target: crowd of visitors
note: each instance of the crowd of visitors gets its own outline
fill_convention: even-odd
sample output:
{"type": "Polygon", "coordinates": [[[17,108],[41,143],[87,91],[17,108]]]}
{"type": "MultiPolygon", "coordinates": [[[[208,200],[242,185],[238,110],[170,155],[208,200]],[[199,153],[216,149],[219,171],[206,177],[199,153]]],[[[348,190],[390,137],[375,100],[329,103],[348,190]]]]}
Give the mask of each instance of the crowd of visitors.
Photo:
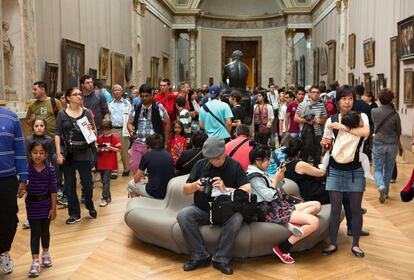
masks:
{"type": "MultiPolygon", "coordinates": [[[[257,198],[257,221],[283,224],[293,233],[287,240],[274,246],[273,251],[285,264],[295,263],[289,251],[294,244],[318,230],[319,226],[318,214],[322,204],[331,204],[329,225],[330,243],[321,253],[329,256],[338,250],[337,242],[342,206],[344,206],[347,223],[347,234],[353,237],[351,252],[358,257],[364,257],[365,253],[360,247],[359,238],[370,234],[362,230],[364,209],[361,205],[367,179],[375,180],[380,203],[384,203],[390,194],[390,184],[396,171],[395,157],[402,153],[400,117],[393,107],[394,92],[385,88],[379,93],[379,108],[370,92],[366,92],[362,86],[352,87],[332,82],[330,93],[318,86],[280,88],[271,82],[267,89],[258,88],[251,94],[252,110],[252,124],[244,124],[246,112],[241,103],[242,94],[238,91],[229,92],[228,103],[221,100],[222,89],[214,85],[192,90],[188,82],[181,82],[175,93],[168,79],[161,79],[158,92],[145,83],[138,88],[130,86],[126,92],[121,85],[115,84],[109,93],[102,83],[85,74],[80,79],[80,87],[70,88],[54,97],[48,97],[47,84],[41,81],[35,82],[32,90],[35,101],[29,106],[26,119],[33,133],[24,140],[18,118],[14,113],[0,107],[0,123],[3,128],[0,138],[0,267],[2,272],[9,273],[14,269],[9,253],[18,222],[16,196],[25,197],[27,220],[24,227],[31,230],[30,246],[33,260],[28,273],[30,277],[39,276],[40,268],[53,266],[49,251],[50,238],[49,225],[56,216],[56,204],[67,206],[68,214],[66,225],[81,222],[81,204],[85,205],[91,219],[96,219],[98,214],[93,199],[93,181],[102,181],[101,207],[109,206],[112,200],[110,186],[120,173],[125,177],[132,176],[127,187],[129,197],[165,198],[169,181],[175,176],[188,175],[182,195],[194,195],[194,205],[182,209],[176,217],[190,253],[190,261],[184,265],[184,270],[189,271],[209,265],[211,259],[213,267],[225,274],[233,274],[231,262],[234,243],[244,218],[240,212],[232,213],[223,225],[217,248],[210,258],[198,226],[211,224],[210,209],[212,197],[239,192],[253,193],[257,198]],[[300,187],[300,201],[288,201],[283,191],[285,178],[293,180],[300,187]],[[77,172],[80,178],[81,190],[80,202],[77,190],[77,172]],[[370,161],[373,165],[374,177],[370,173],[370,161]],[[118,165],[119,154],[122,170],[118,165]],[[93,171],[100,175],[93,178],[93,171]],[[40,241],[43,252],[39,253],[40,241]]],[[[402,200],[407,201],[413,198],[414,172],[401,193],[402,200]]]]}

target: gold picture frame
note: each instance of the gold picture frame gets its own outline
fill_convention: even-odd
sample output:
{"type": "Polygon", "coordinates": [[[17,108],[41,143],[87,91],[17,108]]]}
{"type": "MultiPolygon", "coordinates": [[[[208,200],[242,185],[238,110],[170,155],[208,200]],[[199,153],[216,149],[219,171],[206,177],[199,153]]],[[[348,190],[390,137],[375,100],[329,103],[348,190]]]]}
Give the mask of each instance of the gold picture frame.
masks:
{"type": "Polygon", "coordinates": [[[59,67],[57,63],[53,63],[45,62],[45,66],[44,79],[48,86],[48,93],[47,91],[48,96],[54,97],[55,96],[57,92],[58,80],[58,73],[59,67]]]}
{"type": "Polygon", "coordinates": [[[366,67],[373,67],[375,64],[375,41],[371,38],[364,40],[363,45],[364,63],[366,67]]]}
{"type": "Polygon", "coordinates": [[[406,107],[413,107],[413,70],[410,68],[406,69],[404,69],[404,104],[408,106],[406,107]]]}
{"type": "Polygon", "coordinates": [[[110,50],[106,48],[102,47],[101,47],[100,51],[99,68],[99,79],[106,80],[109,78],[109,62],[110,50]]]}
{"type": "Polygon", "coordinates": [[[399,108],[399,102],[400,98],[399,93],[399,77],[400,64],[398,46],[398,36],[390,37],[390,88],[394,94],[395,96],[394,100],[394,104],[397,111],[399,108]]]}
{"type": "Polygon", "coordinates": [[[124,87],[125,83],[125,56],[122,54],[114,52],[112,52],[111,59],[111,86],[118,84],[124,87]]]}
{"type": "Polygon", "coordinates": [[[336,41],[334,40],[329,40],[326,44],[328,48],[328,58],[327,63],[328,61],[327,72],[327,83],[329,84],[334,81],[336,77],[335,73],[336,69],[336,41]]]}
{"type": "Polygon", "coordinates": [[[348,37],[348,65],[350,69],[354,69],[355,67],[355,57],[356,39],[356,35],[355,33],[351,33],[348,37]]]}

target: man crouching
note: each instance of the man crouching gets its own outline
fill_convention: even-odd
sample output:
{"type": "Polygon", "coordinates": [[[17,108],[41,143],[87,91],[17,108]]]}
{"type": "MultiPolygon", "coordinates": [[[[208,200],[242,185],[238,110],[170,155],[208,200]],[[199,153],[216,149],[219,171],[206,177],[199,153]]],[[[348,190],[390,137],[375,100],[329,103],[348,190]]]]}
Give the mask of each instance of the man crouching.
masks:
{"type": "MultiPolygon", "coordinates": [[[[232,192],[236,189],[239,188],[247,192],[251,192],[249,181],[243,169],[239,163],[225,154],[225,144],[224,140],[214,136],[207,139],[203,146],[202,151],[205,158],[198,161],[192,169],[183,190],[186,195],[194,194],[194,205],[183,208],[177,215],[177,220],[181,229],[188,250],[190,254],[191,261],[187,263],[183,266],[184,271],[191,271],[201,267],[205,267],[209,265],[209,254],[204,244],[204,240],[198,226],[210,224],[209,213],[209,201],[211,201],[211,193],[205,190],[205,183],[203,184],[201,179],[211,179],[213,188],[212,193],[217,194],[232,192]]],[[[243,221],[243,216],[239,213],[235,213],[223,225],[217,247],[212,257],[213,267],[225,274],[233,274],[233,270],[230,264],[232,256],[234,243],[243,221]]]]}

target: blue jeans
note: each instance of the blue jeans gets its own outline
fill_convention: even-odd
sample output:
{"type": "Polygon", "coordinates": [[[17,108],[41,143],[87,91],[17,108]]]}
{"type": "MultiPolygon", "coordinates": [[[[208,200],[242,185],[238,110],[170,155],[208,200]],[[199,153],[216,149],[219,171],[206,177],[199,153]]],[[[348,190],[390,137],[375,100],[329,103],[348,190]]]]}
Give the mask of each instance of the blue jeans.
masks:
{"type": "Polygon", "coordinates": [[[389,193],[389,186],[392,175],[394,168],[398,151],[398,144],[375,144],[374,142],[372,151],[373,157],[374,172],[374,176],[377,188],[381,187],[385,187],[385,194],[388,195],[389,193]]]}
{"type": "MultiPolygon", "coordinates": [[[[209,225],[209,213],[194,205],[183,208],[177,215],[177,220],[182,232],[187,247],[189,251],[191,260],[196,261],[208,258],[209,254],[204,244],[204,240],[199,228],[200,225],[209,225]]],[[[243,218],[240,213],[236,213],[220,228],[222,229],[216,251],[213,254],[212,260],[216,262],[229,263],[231,260],[233,251],[233,247],[235,240],[243,222],[243,218]]]]}
{"type": "Polygon", "coordinates": [[[65,161],[63,165],[64,179],[64,186],[67,193],[68,201],[68,212],[69,216],[79,218],[80,216],[80,206],[78,197],[76,189],[76,170],[78,170],[82,186],[83,193],[85,196],[85,204],[86,208],[90,211],[95,210],[94,205],[92,200],[93,194],[93,184],[91,170],[91,166],[90,161],[82,161],[72,160],[70,161],[65,161]]]}

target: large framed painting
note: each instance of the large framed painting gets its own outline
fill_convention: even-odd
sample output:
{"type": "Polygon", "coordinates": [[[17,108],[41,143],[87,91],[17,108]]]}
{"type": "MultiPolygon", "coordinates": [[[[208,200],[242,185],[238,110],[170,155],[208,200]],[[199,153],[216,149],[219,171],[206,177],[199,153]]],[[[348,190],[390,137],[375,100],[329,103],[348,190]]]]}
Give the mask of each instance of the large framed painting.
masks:
{"type": "Polygon", "coordinates": [[[45,66],[44,79],[48,86],[48,96],[54,97],[55,96],[57,92],[58,80],[58,68],[59,70],[58,64],[54,63],[45,62],[45,66]]]}
{"type": "Polygon", "coordinates": [[[131,80],[133,67],[133,60],[132,56],[129,56],[125,61],[125,79],[128,84],[130,80],[131,80]]]}
{"type": "Polygon", "coordinates": [[[319,57],[319,67],[320,75],[326,75],[327,73],[327,55],[326,48],[322,47],[320,48],[319,57]]]}
{"type": "Polygon", "coordinates": [[[409,69],[404,69],[404,104],[408,105],[406,106],[409,107],[413,107],[413,71],[410,67],[409,69]]]}
{"type": "Polygon", "coordinates": [[[118,84],[124,87],[125,83],[125,57],[123,54],[115,53],[117,52],[112,52],[111,61],[111,86],[118,84]]]}
{"type": "Polygon", "coordinates": [[[106,48],[102,47],[101,47],[100,51],[99,70],[99,78],[103,80],[107,80],[109,77],[109,62],[110,50],[106,48]]]}
{"type": "Polygon", "coordinates": [[[355,57],[356,39],[356,35],[355,33],[351,33],[348,37],[348,65],[350,69],[354,69],[355,67],[355,57]]]}
{"type": "Polygon", "coordinates": [[[387,81],[384,74],[382,73],[378,74],[377,73],[377,78],[376,85],[377,95],[379,95],[379,92],[383,89],[387,87],[387,81]]]}
{"type": "Polygon", "coordinates": [[[371,38],[364,40],[363,45],[364,62],[365,66],[370,67],[374,66],[375,64],[375,41],[371,38]]]}
{"type": "Polygon", "coordinates": [[[327,42],[326,43],[326,44],[328,48],[328,58],[327,77],[327,83],[329,84],[335,80],[336,62],[336,42],[335,40],[331,40],[327,42]]]}
{"type": "Polygon", "coordinates": [[[317,48],[316,47],[313,51],[313,84],[317,85],[318,83],[319,85],[319,49],[317,48]]]}
{"type": "Polygon", "coordinates": [[[150,85],[154,88],[156,88],[158,87],[159,77],[159,62],[160,58],[156,57],[151,57],[150,71],[151,75],[151,81],[150,85]]]}
{"type": "Polygon", "coordinates": [[[405,60],[414,58],[414,16],[405,19],[399,22],[398,23],[398,32],[399,52],[399,56],[401,60],[405,60]]]}
{"type": "Polygon", "coordinates": [[[372,93],[371,80],[371,76],[369,72],[367,73],[363,73],[364,77],[364,79],[363,86],[365,87],[365,91],[367,92],[371,92],[373,95],[374,93],[373,91],[372,93]]]}
{"type": "Polygon", "coordinates": [[[354,74],[352,73],[348,73],[348,85],[354,87],[355,85],[355,81],[354,74]]]}
{"type": "Polygon", "coordinates": [[[393,101],[396,109],[397,111],[399,108],[399,70],[400,62],[399,64],[398,45],[398,38],[399,37],[395,36],[390,38],[390,88],[394,93],[395,97],[393,101]]]}
{"type": "Polygon", "coordinates": [[[85,69],[85,45],[83,44],[66,39],[62,39],[62,92],[71,87],[79,87],[79,78],[84,75],[85,69]]]}
{"type": "Polygon", "coordinates": [[[96,80],[97,78],[97,69],[91,68],[89,68],[89,76],[91,76],[93,80],[96,80]]]}

